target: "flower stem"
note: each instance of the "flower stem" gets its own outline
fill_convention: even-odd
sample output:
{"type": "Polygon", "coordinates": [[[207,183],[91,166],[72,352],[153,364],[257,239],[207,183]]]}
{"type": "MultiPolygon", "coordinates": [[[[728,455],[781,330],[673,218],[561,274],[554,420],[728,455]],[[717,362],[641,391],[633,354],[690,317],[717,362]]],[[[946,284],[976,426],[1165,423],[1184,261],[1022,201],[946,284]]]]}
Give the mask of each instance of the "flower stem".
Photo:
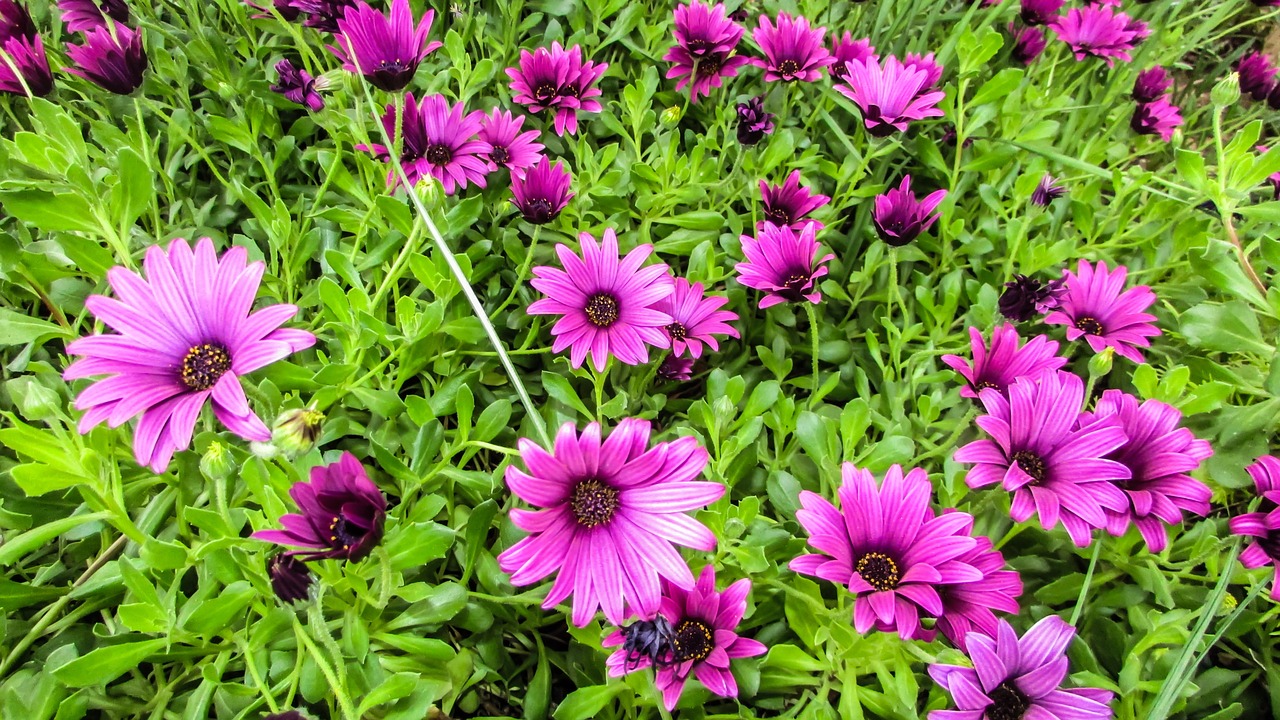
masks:
{"type": "Polygon", "coordinates": [[[813,381],[810,399],[810,407],[816,404],[820,385],[819,356],[819,331],[816,314],[813,303],[805,301],[804,303],[810,326],[812,371],[813,381]]]}
{"type": "Polygon", "coordinates": [[[528,275],[538,244],[542,228],[542,225],[535,225],[530,244],[525,258],[518,271],[517,277],[510,292],[496,310],[488,316],[491,321],[495,320],[515,298],[518,292],[528,275]]]}
{"type": "Polygon", "coordinates": [[[1077,627],[1077,623],[1082,613],[1089,591],[1092,580],[1100,554],[1103,541],[1100,536],[1095,536],[1093,542],[1094,548],[1082,587],[1069,622],[1073,627],[1077,627]]]}
{"type": "Polygon", "coordinates": [[[294,627],[296,637],[306,648],[311,655],[317,666],[328,682],[341,708],[342,716],[348,720],[358,720],[350,700],[342,688],[334,671],[319,649],[298,620],[294,615],[294,627]]]}

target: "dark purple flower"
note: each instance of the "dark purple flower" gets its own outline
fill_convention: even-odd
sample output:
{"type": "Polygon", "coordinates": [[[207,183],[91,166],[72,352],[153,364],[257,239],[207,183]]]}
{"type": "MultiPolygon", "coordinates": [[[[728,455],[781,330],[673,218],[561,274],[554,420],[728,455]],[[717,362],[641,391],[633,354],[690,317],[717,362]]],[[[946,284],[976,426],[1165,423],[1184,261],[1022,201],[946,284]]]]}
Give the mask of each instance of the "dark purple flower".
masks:
{"type": "Polygon", "coordinates": [[[943,116],[943,112],[935,106],[945,96],[942,91],[927,91],[930,74],[925,69],[907,67],[893,56],[887,56],[882,63],[874,59],[848,62],[845,83],[836,85],[836,89],[858,105],[867,131],[877,137],[885,137],[895,132],[905,132],[910,121],[943,116]]]}
{"type": "MultiPolygon", "coordinates": [[[[487,143],[477,139],[484,114],[481,110],[465,114],[462,102],[451,106],[443,95],[429,95],[416,102],[412,93],[407,92],[402,125],[403,143],[401,160],[409,183],[414,186],[420,178],[430,176],[440,181],[447,196],[472,184],[485,188],[485,176],[489,169],[488,155],[491,149],[487,143]]],[[[388,136],[393,136],[396,122],[394,105],[388,104],[382,120],[388,136]]],[[[376,144],[372,146],[358,145],[355,149],[370,150],[380,159],[389,160],[390,154],[386,147],[376,144]]],[[[387,183],[390,188],[399,184],[397,175],[393,167],[388,173],[387,183]]]]}
{"type": "Polygon", "coordinates": [[[1031,199],[1032,203],[1042,207],[1046,207],[1054,200],[1066,194],[1065,187],[1058,185],[1052,175],[1046,173],[1038,184],[1032,195],[1031,199]]]}
{"type": "Polygon", "coordinates": [[[557,218],[575,194],[570,191],[572,177],[570,173],[558,159],[553,166],[550,158],[540,157],[534,166],[522,174],[513,175],[511,185],[513,196],[512,200],[526,221],[539,225],[546,224],[557,218]]]}
{"type": "Polygon", "coordinates": [[[1172,84],[1172,79],[1168,72],[1161,66],[1155,66],[1139,73],[1135,81],[1132,93],[1132,98],[1139,103],[1151,103],[1162,97],[1169,89],[1172,84]]]}
{"type": "Polygon", "coordinates": [[[413,78],[420,63],[432,52],[442,45],[439,41],[427,42],[435,12],[429,8],[415,27],[408,0],[392,0],[389,16],[360,0],[356,6],[347,8],[339,21],[333,44],[327,48],[343,62],[344,69],[364,76],[374,86],[390,92],[396,92],[406,87],[413,78]]]}
{"type": "Polygon", "coordinates": [[[667,355],[660,364],[656,374],[658,378],[683,382],[691,379],[694,366],[696,361],[692,358],[681,358],[674,355],[667,355]]]}
{"type": "Polygon", "coordinates": [[[958,557],[956,561],[974,567],[982,576],[982,580],[938,586],[944,611],[934,627],[962,651],[968,651],[967,637],[972,631],[994,638],[998,630],[998,620],[992,610],[1015,614],[1020,610],[1017,598],[1022,594],[1023,586],[1018,572],[1006,568],[1004,555],[994,548],[989,538],[977,536],[974,548],[958,557]]]}
{"type": "Polygon", "coordinates": [[[144,72],[149,65],[140,33],[124,25],[114,24],[114,32],[106,26],[100,26],[83,33],[84,42],[83,46],[67,45],[67,53],[76,66],[67,68],[68,72],[86,79],[111,92],[122,95],[129,95],[142,84],[144,72]]]}
{"type": "Polygon", "coordinates": [[[505,72],[511,79],[511,89],[515,102],[529,106],[534,113],[550,110],[555,112],[554,126],[557,135],[575,134],[578,126],[577,112],[599,112],[602,105],[595,99],[603,92],[594,86],[607,69],[608,64],[583,61],[581,46],[575,45],[567,49],[553,41],[551,49],[539,48],[533,53],[522,49],[518,67],[507,68],[505,72]]]}
{"type": "Polygon", "coordinates": [[[697,0],[676,7],[674,35],[676,42],[663,59],[674,64],[665,75],[669,79],[678,78],[677,92],[690,85],[691,101],[695,103],[700,95],[707,96],[712,88],[722,86],[722,79],[736,76],[738,68],[749,63],[748,57],[733,54],[745,30],[727,18],[725,6],[721,3],[709,6],[697,0]]]}
{"type": "Polygon", "coordinates": [[[7,57],[8,61],[0,60],[0,92],[17,95],[46,96],[53,90],[53,79],[41,38],[37,35],[30,37],[20,34],[15,34],[0,42],[0,48],[7,57]]]}
{"type": "Polygon", "coordinates": [[[1059,308],[1044,319],[1047,324],[1067,326],[1067,338],[1072,341],[1084,338],[1096,354],[1111,346],[1119,355],[1140,363],[1145,361],[1139,348],[1150,346],[1148,338],[1160,335],[1160,330],[1151,323],[1157,319],[1144,311],[1156,301],[1156,296],[1148,286],[1139,286],[1124,290],[1128,268],[1119,266],[1109,272],[1105,262],[1099,262],[1096,267],[1080,259],[1077,273],[1065,272],[1067,289],[1059,308]]]}
{"type": "Polygon", "coordinates": [[[1055,615],[1049,615],[1033,625],[1020,639],[1007,621],[999,620],[994,638],[979,632],[970,633],[965,642],[973,667],[936,664],[928,667],[929,675],[951,694],[957,709],[932,711],[929,720],[1111,720],[1114,715],[1109,706],[1114,693],[1096,688],[1062,689],[1069,667],[1066,650],[1077,630],[1055,615]]]}
{"type": "Polygon", "coordinates": [[[1280,110],[1280,83],[1277,83],[1270,92],[1267,97],[1267,102],[1270,108],[1274,110],[1280,110]]]}
{"type": "Polygon", "coordinates": [[[308,107],[313,112],[320,112],[324,107],[324,100],[316,90],[317,80],[303,69],[296,67],[289,59],[282,59],[275,66],[278,76],[277,82],[271,86],[271,90],[281,94],[286,98],[294,103],[308,107]]]}
{"type": "Polygon", "coordinates": [[[738,314],[719,309],[729,301],[726,297],[719,295],[705,295],[702,283],[691,284],[684,278],[676,277],[670,293],[660,301],[655,307],[670,316],[672,321],[665,329],[672,342],[672,356],[682,356],[686,351],[694,359],[701,357],[704,343],[714,351],[719,349],[716,335],[739,337],[738,331],[727,323],[738,319],[738,314]]]}
{"type": "Polygon", "coordinates": [[[355,0],[290,0],[290,5],[298,11],[307,15],[303,25],[324,32],[337,33],[339,21],[343,18],[347,9],[355,7],[355,0]]]}
{"type": "Polygon", "coordinates": [[[1022,0],[1020,8],[1020,17],[1027,26],[1048,25],[1056,19],[1065,0],[1022,0]]]}
{"type": "Polygon", "coordinates": [[[368,556],[382,539],[387,504],[385,497],[368,476],[359,461],[347,451],[337,462],[311,468],[310,481],[301,481],[293,484],[289,492],[302,514],[287,514],[281,517],[279,530],[258,530],[251,537],[284,545],[311,548],[288,552],[307,560],[327,558],[359,561],[368,556]]]}
{"type": "Polygon", "coordinates": [[[517,175],[533,165],[542,157],[543,144],[536,142],[541,133],[536,130],[522,131],[525,116],[513,117],[511,112],[496,107],[490,114],[483,116],[478,138],[490,145],[489,159],[492,171],[504,166],[517,175]]]}
{"type": "Polygon", "coordinates": [[[800,171],[795,169],[781,186],[773,186],[760,179],[759,183],[763,202],[763,220],[757,223],[757,230],[762,230],[766,222],[781,227],[785,226],[798,231],[803,229],[807,224],[816,223],[816,229],[820,230],[824,227],[822,223],[809,219],[808,215],[818,208],[829,203],[830,197],[812,192],[807,188],[800,185],[800,171]]]}
{"type": "Polygon", "coordinates": [[[14,37],[21,37],[34,41],[38,36],[38,31],[30,14],[26,7],[13,0],[0,0],[0,44],[14,37]]]}
{"type": "Polygon", "coordinates": [[[946,196],[947,191],[942,189],[933,192],[920,201],[911,190],[911,178],[907,174],[898,187],[876,196],[873,214],[873,222],[882,240],[893,246],[903,246],[915,239],[921,233],[928,229],[939,217],[933,212],[946,196]]]}
{"type": "Polygon", "coordinates": [[[1018,323],[1028,320],[1038,314],[1044,314],[1059,308],[1061,297],[1066,294],[1065,279],[1060,278],[1044,283],[1025,275],[1015,274],[1012,281],[1005,283],[1005,288],[998,301],[999,312],[1005,317],[1018,323]]]}
{"type": "Polygon", "coordinates": [[[774,25],[766,15],[760,15],[758,27],[753,32],[753,38],[765,57],[750,59],[752,64],[765,70],[764,80],[791,82],[797,81],[814,82],[821,78],[820,70],[832,64],[835,60],[824,45],[825,27],[811,28],[808,19],[802,16],[793,18],[790,14],[781,11],[774,25]]]}
{"type": "Polygon", "coordinates": [[[66,24],[69,31],[76,32],[86,31],[101,27],[106,27],[108,17],[120,23],[129,22],[129,9],[123,0],[58,0],[57,5],[61,11],[62,21],[66,24]]]}
{"type": "Polygon", "coordinates": [[[862,61],[870,59],[879,59],[875,49],[868,39],[855,40],[850,32],[845,31],[842,37],[833,39],[833,46],[831,52],[836,61],[827,68],[829,75],[837,80],[843,80],[847,75],[847,63],[854,61],[862,61]]]}
{"type": "MultiPolygon", "coordinates": [[[[1263,501],[1256,512],[1243,514],[1232,518],[1229,523],[1231,533],[1254,539],[1240,555],[1239,560],[1244,567],[1250,569],[1266,566],[1280,567],[1280,460],[1272,456],[1262,456],[1246,469],[1254,481],[1257,492],[1263,501]]],[[[1280,576],[1273,576],[1271,598],[1280,603],[1280,576]]]]}
{"type": "Polygon", "coordinates": [[[1039,334],[1023,345],[1015,327],[1007,323],[994,329],[989,348],[977,327],[969,327],[973,363],[957,355],[944,355],[941,360],[965,379],[966,385],[961,391],[960,396],[977,399],[981,390],[992,388],[1004,394],[1010,385],[1021,378],[1035,379],[1042,373],[1060,369],[1068,360],[1057,355],[1059,344],[1039,334]]]}
{"type": "Polygon", "coordinates": [[[1011,54],[1013,59],[1029,66],[1044,50],[1047,44],[1044,32],[1041,28],[1029,26],[1017,30],[1011,22],[1010,27],[1010,33],[1015,33],[1015,43],[1011,54]]]}
{"type": "Polygon", "coordinates": [[[736,107],[738,116],[737,139],[743,145],[753,146],[760,142],[764,135],[769,134],[774,130],[773,115],[764,111],[763,104],[763,96],[752,97],[747,103],[739,103],[736,107]]]}
{"type": "Polygon", "coordinates": [[[790,228],[766,223],[756,239],[745,234],[740,237],[745,261],[734,266],[741,284],[767,293],[758,303],[761,309],[784,302],[821,302],[821,293],[816,286],[818,279],[828,273],[826,263],[835,258],[834,254],[819,255],[821,248],[815,237],[816,227],[811,223],[805,225],[799,234],[790,228]]]}
{"type": "MultiPolygon", "coordinates": [[[[297,19],[303,12],[295,7],[292,0],[273,0],[272,5],[274,12],[287,22],[291,22],[297,19]]],[[[251,16],[253,19],[271,19],[277,16],[269,10],[251,0],[246,0],[246,4],[255,9],[261,11],[251,16]]]]}
{"type": "Polygon", "coordinates": [[[1167,142],[1171,140],[1174,129],[1182,125],[1184,121],[1177,106],[1173,105],[1166,97],[1162,97],[1153,102],[1138,104],[1131,118],[1130,126],[1133,131],[1142,135],[1157,135],[1167,142]]]}
{"type": "Polygon", "coordinates": [[[1099,5],[1088,5],[1081,8],[1071,8],[1066,14],[1055,19],[1048,25],[1062,41],[1069,45],[1078,61],[1091,56],[1104,59],[1110,68],[1117,58],[1126,62],[1132,59],[1129,53],[1147,32],[1145,25],[1110,7],[1099,5]]]}
{"type": "Polygon", "coordinates": [[[307,599],[314,577],[303,561],[299,560],[296,556],[286,553],[280,553],[271,557],[267,565],[270,582],[277,597],[285,603],[289,604],[307,599]]]}
{"type": "Polygon", "coordinates": [[[1239,78],[1240,92],[1251,96],[1254,100],[1266,100],[1269,94],[1276,86],[1276,78],[1278,71],[1268,56],[1260,52],[1254,51],[1241,58],[1236,68],[1239,78]]]}

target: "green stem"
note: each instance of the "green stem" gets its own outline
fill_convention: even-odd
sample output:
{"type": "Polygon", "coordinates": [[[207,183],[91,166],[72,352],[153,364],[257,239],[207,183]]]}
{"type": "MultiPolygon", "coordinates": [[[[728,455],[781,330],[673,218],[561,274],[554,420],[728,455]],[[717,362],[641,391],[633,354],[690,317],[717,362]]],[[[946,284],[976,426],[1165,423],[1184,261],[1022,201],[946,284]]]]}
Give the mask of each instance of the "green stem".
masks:
{"type": "Polygon", "coordinates": [[[1094,548],[1081,590],[1071,616],[1069,624],[1076,627],[1086,601],[1100,554],[1103,541],[1101,537],[1095,536],[1093,543],[1094,548]]]}
{"type": "Polygon", "coordinates": [[[535,225],[531,241],[525,258],[518,271],[517,278],[508,295],[494,312],[488,316],[491,321],[495,320],[515,298],[519,290],[523,286],[535,255],[542,229],[542,225],[535,225]]]}
{"type": "Polygon", "coordinates": [[[319,669],[329,683],[342,711],[342,716],[348,720],[358,720],[355,710],[340,683],[335,672],[323,655],[321,651],[295,616],[293,619],[296,638],[306,647],[319,669]]]}
{"type": "Polygon", "coordinates": [[[819,329],[816,314],[813,303],[805,301],[804,303],[810,326],[811,346],[811,356],[813,380],[810,398],[810,406],[811,408],[817,403],[820,384],[819,353],[820,346],[819,341],[819,329]]]}

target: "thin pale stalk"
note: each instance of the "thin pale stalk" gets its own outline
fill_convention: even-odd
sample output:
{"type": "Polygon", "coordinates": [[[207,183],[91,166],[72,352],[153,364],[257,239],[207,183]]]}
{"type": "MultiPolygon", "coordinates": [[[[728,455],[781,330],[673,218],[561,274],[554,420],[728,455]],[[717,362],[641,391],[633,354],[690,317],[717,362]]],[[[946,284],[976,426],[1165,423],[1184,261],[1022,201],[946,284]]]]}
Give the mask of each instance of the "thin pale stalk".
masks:
{"type": "Polygon", "coordinates": [[[1069,624],[1076,628],[1086,602],[1088,598],[1088,594],[1090,589],[1103,542],[1101,537],[1095,537],[1093,542],[1094,548],[1081,590],[1071,616],[1069,624]]]}

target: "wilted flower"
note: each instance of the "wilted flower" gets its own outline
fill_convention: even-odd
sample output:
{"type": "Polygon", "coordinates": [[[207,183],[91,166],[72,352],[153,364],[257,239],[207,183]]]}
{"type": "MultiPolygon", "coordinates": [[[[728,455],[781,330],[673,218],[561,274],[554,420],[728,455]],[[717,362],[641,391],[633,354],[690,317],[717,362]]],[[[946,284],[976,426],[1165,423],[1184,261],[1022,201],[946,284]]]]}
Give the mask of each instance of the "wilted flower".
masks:
{"type": "Polygon", "coordinates": [[[482,116],[478,139],[490,146],[488,157],[492,171],[496,171],[499,167],[505,167],[517,174],[535,164],[540,158],[544,146],[538,141],[540,134],[537,130],[522,131],[525,116],[513,117],[512,113],[496,107],[491,113],[482,116]]]}
{"type": "Polygon", "coordinates": [[[126,24],[129,20],[129,9],[123,0],[58,0],[57,5],[61,12],[62,21],[67,25],[67,29],[72,32],[80,32],[106,26],[108,18],[126,24]]]}
{"type": "Polygon", "coordinates": [[[282,59],[275,66],[278,76],[277,82],[271,86],[271,90],[281,94],[294,103],[308,107],[312,112],[318,112],[324,108],[324,100],[316,90],[317,80],[304,70],[293,65],[289,59],[282,59]]]}
{"type": "Polygon", "coordinates": [[[512,202],[519,210],[526,221],[539,225],[546,224],[557,218],[574,196],[570,190],[572,177],[561,161],[557,160],[553,165],[549,158],[542,157],[526,172],[513,175],[511,185],[513,195],[512,202]]]}
{"type": "Polygon", "coordinates": [[[382,539],[387,505],[385,498],[356,458],[345,451],[338,462],[311,468],[310,480],[294,483],[289,493],[302,514],[285,514],[280,520],[283,530],[258,530],[251,537],[283,545],[305,547],[313,550],[296,550],[288,552],[305,560],[328,559],[361,560],[368,556],[382,539]]]}
{"type": "Polygon", "coordinates": [[[68,72],[86,79],[113,93],[124,95],[130,94],[142,84],[144,72],[149,64],[143,47],[141,34],[125,25],[115,24],[113,30],[104,25],[85,32],[83,46],[68,45],[66,49],[75,66],[67,68],[68,72]]]}
{"type": "MultiPolygon", "coordinates": [[[[477,139],[484,117],[482,110],[465,113],[461,102],[451,106],[443,95],[429,95],[416,102],[411,92],[406,94],[402,124],[403,138],[401,162],[410,185],[416,184],[419,178],[429,176],[439,181],[448,195],[471,184],[485,188],[485,176],[489,169],[488,156],[492,149],[489,144],[477,139]]],[[[396,125],[396,110],[394,104],[388,104],[382,119],[387,135],[393,138],[396,125]]],[[[360,144],[355,149],[372,151],[379,159],[390,161],[390,153],[386,147],[378,144],[368,146],[360,144]]],[[[387,185],[394,188],[399,182],[394,166],[388,173],[387,185]]]]}
{"type": "Polygon", "coordinates": [[[756,239],[745,234],[740,237],[745,261],[734,266],[741,284],[765,292],[758,305],[763,309],[779,303],[808,301],[817,304],[821,299],[821,293],[816,286],[818,279],[828,273],[826,263],[836,257],[829,253],[820,257],[821,247],[815,238],[816,226],[812,223],[806,224],[799,234],[790,228],[766,223],[756,239]]]}
{"type": "Polygon", "coordinates": [[[307,599],[314,577],[303,561],[288,553],[280,553],[271,557],[267,565],[270,582],[276,595],[283,603],[290,604],[307,599]]]}
{"type": "Polygon", "coordinates": [[[1008,319],[1020,322],[1028,320],[1038,314],[1045,314],[1059,307],[1061,297],[1066,294],[1065,279],[1060,278],[1044,283],[1025,275],[1015,274],[1012,281],[1005,283],[1005,288],[998,301],[999,312],[1008,319]]]}
{"type": "Polygon", "coordinates": [[[1008,323],[993,329],[989,348],[977,327],[969,327],[973,363],[957,355],[944,355],[941,360],[965,379],[966,385],[961,391],[960,396],[977,399],[981,390],[994,389],[1004,394],[1011,384],[1021,378],[1035,379],[1044,372],[1057,370],[1066,364],[1067,359],[1057,355],[1059,344],[1039,334],[1023,345],[1016,329],[1008,323]]]}
{"type": "Polygon", "coordinates": [[[522,49],[518,67],[507,68],[506,73],[511,79],[511,89],[515,102],[528,105],[534,113],[550,110],[555,112],[554,126],[557,135],[575,134],[578,126],[577,112],[599,112],[602,105],[595,99],[603,92],[594,86],[607,69],[607,64],[583,61],[581,46],[575,45],[567,49],[554,41],[551,48],[539,48],[533,53],[522,49]]]}
{"type": "Polygon", "coordinates": [[[945,95],[940,91],[927,91],[930,75],[925,69],[905,67],[896,57],[887,56],[882,63],[872,58],[860,62],[852,61],[847,64],[846,84],[838,84],[835,88],[858,105],[868,132],[877,137],[885,137],[896,132],[905,132],[910,121],[933,117],[941,117],[944,113],[935,106],[945,95]]]}
{"type": "Polygon", "coordinates": [[[802,16],[793,18],[790,14],[783,12],[778,15],[775,26],[766,15],[760,15],[758,28],[753,32],[753,38],[765,57],[750,59],[752,64],[765,70],[764,80],[790,82],[797,81],[814,82],[821,78],[820,70],[832,64],[836,60],[823,45],[826,27],[811,28],[808,19],[802,16]]]}
{"type": "Polygon", "coordinates": [[[774,130],[773,115],[764,111],[763,104],[763,96],[752,97],[747,103],[739,103],[736,107],[738,116],[737,139],[741,144],[750,146],[759,143],[763,136],[770,133],[774,130]]]}
{"type": "Polygon", "coordinates": [[[1153,102],[1138,104],[1135,108],[1130,125],[1134,132],[1144,135],[1157,135],[1167,142],[1171,140],[1174,129],[1182,125],[1184,121],[1177,106],[1173,105],[1166,97],[1162,97],[1153,102]]]}
{"type": "Polygon", "coordinates": [[[1239,77],[1239,84],[1241,92],[1249,95],[1255,100],[1265,100],[1276,85],[1276,77],[1279,70],[1274,66],[1268,56],[1260,52],[1255,51],[1243,56],[1237,65],[1236,70],[1239,77]]]}
{"type": "Polygon", "coordinates": [[[1066,194],[1065,187],[1058,185],[1052,175],[1046,173],[1038,184],[1031,197],[1031,202],[1039,206],[1046,207],[1054,200],[1066,194]]]}
{"type": "Polygon", "coordinates": [[[1151,103],[1162,97],[1168,90],[1172,83],[1172,79],[1166,70],[1159,65],[1140,72],[1135,81],[1132,93],[1133,99],[1140,103],[1151,103]]]}
{"type": "Polygon", "coordinates": [[[677,92],[690,85],[691,101],[695,103],[700,95],[708,95],[711,88],[721,86],[723,78],[736,76],[738,68],[749,63],[748,58],[733,54],[744,32],[743,28],[727,18],[725,7],[722,3],[709,6],[697,0],[676,7],[674,33],[676,44],[665,55],[664,60],[675,64],[666,74],[667,79],[679,78],[676,88],[677,92]]]}
{"type": "Polygon", "coordinates": [[[828,196],[812,192],[806,187],[800,185],[800,170],[794,170],[782,185],[774,186],[763,180],[758,181],[762,197],[764,219],[757,223],[757,230],[761,230],[767,222],[782,227],[789,227],[794,230],[802,230],[807,224],[816,223],[817,229],[822,229],[824,224],[808,218],[809,214],[831,201],[828,196]]]}
{"type": "Polygon", "coordinates": [[[882,240],[893,246],[902,246],[912,241],[931,226],[939,217],[933,212],[946,196],[947,191],[940,189],[928,195],[922,200],[918,199],[912,191],[910,183],[911,179],[909,175],[904,177],[899,187],[876,196],[873,214],[873,222],[882,240]]]}
{"type": "Polygon", "coordinates": [[[1067,339],[1073,341],[1083,338],[1095,352],[1101,352],[1107,347],[1114,347],[1117,354],[1140,363],[1145,361],[1139,348],[1150,346],[1149,337],[1158,336],[1161,331],[1151,323],[1157,319],[1144,311],[1155,302],[1156,296],[1148,286],[1139,286],[1123,290],[1128,269],[1121,265],[1109,271],[1105,262],[1099,262],[1096,267],[1081,259],[1077,273],[1066,272],[1067,291],[1062,297],[1059,309],[1045,317],[1045,323],[1067,326],[1067,339]]]}
{"type": "Polygon", "coordinates": [[[342,61],[344,70],[363,75],[374,86],[387,91],[396,92],[406,87],[413,78],[420,63],[442,44],[438,41],[427,43],[435,11],[428,9],[415,27],[408,0],[392,0],[389,16],[360,0],[355,6],[347,8],[338,23],[333,45],[327,48],[342,61]]]}
{"type": "Polygon", "coordinates": [[[850,32],[845,31],[842,37],[833,40],[832,54],[834,61],[827,69],[830,76],[838,80],[843,80],[847,75],[847,63],[854,61],[862,61],[870,59],[879,59],[875,49],[868,39],[855,40],[850,32]]]}

